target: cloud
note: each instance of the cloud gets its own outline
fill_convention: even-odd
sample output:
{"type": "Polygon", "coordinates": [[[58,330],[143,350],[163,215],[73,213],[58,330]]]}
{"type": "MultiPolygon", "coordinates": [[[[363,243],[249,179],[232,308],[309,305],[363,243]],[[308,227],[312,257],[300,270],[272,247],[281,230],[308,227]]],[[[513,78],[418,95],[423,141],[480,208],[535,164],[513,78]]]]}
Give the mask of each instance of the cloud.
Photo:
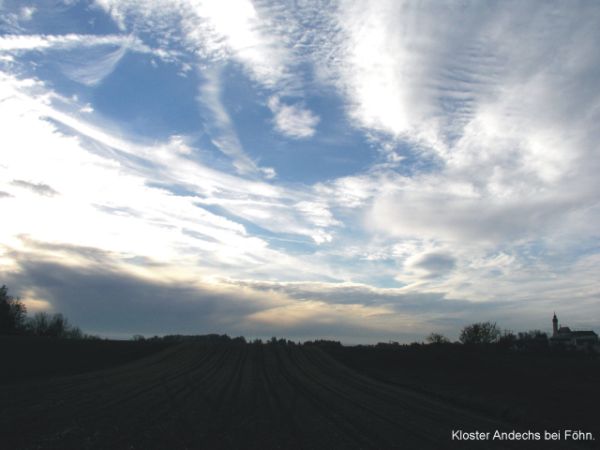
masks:
{"type": "Polygon", "coordinates": [[[373,304],[363,306],[358,295],[354,303],[318,300],[318,290],[313,290],[312,298],[298,298],[299,290],[278,289],[244,282],[194,279],[169,279],[164,276],[166,266],[159,264],[153,267],[145,264],[147,271],[144,275],[135,274],[135,262],[125,265],[111,252],[69,245],[51,244],[24,239],[21,250],[3,249],[17,264],[11,271],[0,265],[0,272],[15,294],[35,301],[37,306],[64,313],[70,320],[88,332],[117,337],[128,337],[135,333],[150,334],[183,333],[208,333],[212,332],[261,337],[276,335],[299,339],[322,337],[336,337],[351,342],[366,338],[374,342],[381,334],[382,324],[392,337],[407,338],[415,334],[415,320],[389,313],[391,309],[373,304]],[[81,292],[87,292],[83,303],[81,292]]]}
{"type": "Polygon", "coordinates": [[[50,193],[40,185],[45,185],[62,195],[53,197],[20,198],[18,203],[8,198],[4,213],[18,216],[6,228],[5,242],[12,242],[16,236],[27,234],[35,239],[70,243],[113,251],[177,265],[181,273],[202,273],[206,275],[281,276],[287,273],[297,277],[310,273],[319,278],[332,276],[328,267],[311,267],[280,248],[277,234],[306,236],[318,243],[331,241],[331,227],[337,226],[335,219],[310,191],[300,192],[211,169],[195,160],[193,152],[182,136],[173,136],[167,142],[159,143],[125,139],[81,116],[79,103],[64,105],[65,99],[54,102],[56,95],[42,84],[31,79],[21,80],[5,75],[0,106],[0,117],[8,127],[2,137],[6,151],[0,171],[4,179],[36,180],[19,186],[50,193]],[[92,231],[101,223],[103,233],[92,231]],[[260,232],[249,233],[248,229],[260,227],[260,232]],[[276,250],[270,239],[278,244],[276,250]]]}
{"type": "MultiPolygon", "coordinates": [[[[524,308],[522,302],[515,300],[468,301],[463,299],[449,297],[440,292],[408,292],[401,288],[375,288],[369,285],[354,283],[282,282],[270,282],[246,280],[223,280],[234,286],[274,295],[283,295],[294,302],[255,313],[250,317],[267,327],[275,327],[286,333],[298,329],[308,329],[315,336],[322,336],[326,325],[333,328],[324,336],[344,336],[347,342],[371,342],[393,340],[405,342],[412,340],[422,340],[433,329],[457,339],[461,326],[478,321],[498,320],[499,325],[511,329],[522,329],[534,323],[542,330],[550,324],[550,315],[545,316],[539,312],[551,303],[536,299],[530,301],[529,308],[524,308]],[[347,334],[352,326],[358,334],[353,338],[347,334]],[[515,307],[523,312],[517,318],[514,314],[515,307]],[[347,313],[353,320],[349,323],[348,318],[342,319],[347,313]]],[[[585,320],[583,315],[577,314],[578,320],[585,320]]]]}
{"type": "Polygon", "coordinates": [[[12,185],[30,190],[38,195],[50,197],[60,194],[58,192],[48,185],[43,183],[33,183],[21,180],[13,180],[11,183],[12,185]]]}
{"type": "Polygon", "coordinates": [[[423,179],[404,179],[404,187],[400,184],[393,188],[389,185],[375,200],[368,221],[377,229],[384,230],[394,236],[405,237],[417,237],[457,242],[478,242],[496,245],[515,239],[532,239],[543,234],[551,232],[567,222],[574,211],[585,207],[592,199],[571,194],[555,193],[543,195],[527,193],[504,198],[481,192],[467,184],[462,186],[448,181],[444,190],[437,179],[430,185],[431,180],[423,179]]]}
{"type": "Polygon", "coordinates": [[[17,33],[23,31],[23,25],[28,25],[34,15],[37,11],[36,7],[31,6],[29,7],[22,7],[17,10],[11,10],[8,6],[4,4],[4,1],[0,1],[0,11],[2,11],[2,15],[0,17],[0,31],[7,33],[17,33]]]}
{"type": "MultiPolygon", "coordinates": [[[[211,39],[219,34],[209,24],[225,20],[218,11],[199,5],[193,19],[203,26],[185,29],[186,42],[214,58],[234,58],[255,75],[251,64],[260,65],[274,48],[274,73],[285,74],[300,61],[311,64],[317,80],[325,86],[333,85],[342,96],[349,117],[385,151],[403,154],[395,168],[374,167],[368,172],[316,184],[311,189],[322,198],[320,203],[338,220],[367,234],[358,246],[381,240],[376,254],[392,255],[394,246],[410,240],[420,241],[421,251],[448,252],[456,259],[457,268],[450,278],[458,289],[457,274],[480,258],[490,261],[503,252],[510,255],[512,268],[524,263],[523,247],[531,244],[553,249],[577,239],[583,246],[598,233],[588,225],[597,221],[596,193],[600,187],[594,173],[598,166],[594,121],[598,119],[597,77],[593,76],[596,65],[590,37],[599,33],[594,25],[600,11],[591,4],[580,10],[535,3],[460,7],[451,3],[430,3],[417,7],[409,3],[389,1],[370,3],[347,1],[317,14],[309,4],[290,11],[267,2],[242,13],[240,30],[248,25],[261,37],[250,40],[260,58],[253,60],[234,56],[236,38],[211,39]]],[[[111,7],[139,21],[157,17],[154,4],[119,6],[114,3],[111,7]]],[[[248,205],[237,210],[242,217],[265,225],[273,216],[248,205]]],[[[302,106],[285,104],[279,94],[270,96],[273,110],[302,106]]],[[[192,11],[188,2],[170,6],[172,12],[192,11]]],[[[287,78],[263,76],[263,86],[275,86],[271,80],[287,78]]],[[[222,21],[222,37],[236,30],[222,21]]],[[[275,229],[282,230],[292,223],[282,220],[275,229]]],[[[311,133],[311,126],[298,133],[311,133]]]]}
{"type": "Polygon", "coordinates": [[[153,49],[144,44],[139,38],[129,35],[92,35],[76,34],[54,35],[28,35],[20,34],[0,36],[0,53],[20,54],[26,52],[52,52],[52,63],[57,63],[63,73],[72,80],[88,86],[95,86],[112,73],[125,54],[129,51],[153,55],[166,60],[171,58],[167,52],[153,49]]]}
{"type": "Polygon", "coordinates": [[[89,104],[86,104],[79,109],[79,112],[88,114],[94,112],[94,108],[88,103],[89,104]]]}
{"type": "Polygon", "coordinates": [[[408,266],[424,273],[425,278],[436,278],[447,274],[456,268],[456,260],[452,255],[438,252],[433,252],[420,255],[412,258],[407,263],[408,266]]]}
{"type": "Polygon", "coordinates": [[[571,261],[584,257],[575,248],[594,248],[599,233],[588,225],[599,221],[597,198],[600,185],[592,172],[598,169],[597,143],[600,136],[593,122],[599,120],[596,68],[599,61],[590,46],[599,30],[593,25],[600,15],[600,8],[589,5],[582,10],[550,6],[542,3],[460,7],[450,2],[427,3],[417,7],[409,2],[346,2],[325,17],[337,32],[321,50],[331,57],[315,59],[316,71],[325,74],[323,81],[334,85],[347,101],[347,113],[356,127],[369,134],[382,152],[403,155],[394,167],[372,166],[368,172],[316,184],[315,189],[328,199],[328,206],[345,222],[359,217],[369,237],[359,245],[372,246],[368,253],[398,262],[397,280],[408,283],[411,289],[433,289],[466,298],[491,298],[473,280],[503,290],[496,297],[519,297],[527,282],[516,275],[527,266],[532,279],[552,271],[560,256],[571,261]],[[397,255],[392,249],[407,242],[417,242],[412,257],[429,252],[453,255],[455,268],[437,281],[411,275],[410,255],[397,255]]]}
{"type": "Polygon", "coordinates": [[[294,206],[296,210],[302,213],[305,218],[315,225],[324,228],[328,228],[336,225],[340,225],[340,222],[336,220],[331,212],[328,208],[325,202],[307,201],[302,201],[295,204],[294,206]]]}
{"type": "Polygon", "coordinates": [[[39,51],[47,49],[56,49],[67,50],[84,47],[109,46],[125,47],[134,51],[151,53],[152,49],[144,44],[141,40],[129,35],[89,35],[75,34],[53,35],[8,35],[0,36],[0,51],[8,52],[39,51]]]}
{"type": "Polygon", "coordinates": [[[276,128],[279,132],[289,137],[296,139],[302,139],[312,137],[316,131],[316,127],[320,120],[318,116],[298,105],[287,105],[281,102],[278,97],[273,96],[268,100],[268,105],[274,115],[274,120],[276,128]]]}
{"type": "Polygon", "coordinates": [[[520,176],[533,176],[543,182],[554,182],[567,172],[579,155],[589,153],[591,142],[583,130],[589,130],[591,116],[596,116],[597,95],[581,96],[583,92],[594,92],[594,61],[589,46],[598,32],[594,24],[600,14],[597,7],[589,5],[582,10],[559,8],[543,3],[513,4],[496,4],[491,7],[472,5],[466,8],[449,2],[439,2],[418,6],[407,2],[385,1],[367,4],[349,1],[336,10],[334,23],[339,27],[341,38],[332,40],[329,50],[336,57],[323,62],[333,82],[349,101],[349,114],[358,127],[416,145],[415,152],[430,153],[465,176],[465,169],[472,168],[471,177],[479,169],[497,167],[497,177],[517,171],[520,176]],[[552,53],[557,56],[549,61],[546,56],[552,53]]]}
{"type": "Polygon", "coordinates": [[[259,168],[251,158],[245,153],[237,135],[230,117],[226,109],[221,100],[222,93],[221,80],[221,70],[217,68],[204,73],[206,81],[200,89],[199,100],[203,106],[209,110],[213,121],[208,124],[209,131],[212,137],[212,141],[222,152],[233,160],[233,164],[239,174],[253,174],[262,173],[268,178],[272,178],[276,175],[273,168],[259,168]]]}
{"type": "Polygon", "coordinates": [[[201,60],[219,61],[225,59],[233,59],[243,66],[251,77],[265,86],[272,87],[284,83],[289,73],[287,68],[289,56],[286,49],[274,35],[265,31],[265,21],[269,17],[262,17],[259,11],[250,0],[242,0],[236,3],[234,14],[229,6],[217,0],[193,1],[189,0],[153,1],[144,2],[115,0],[96,0],[97,4],[112,16],[122,29],[126,29],[133,23],[132,27],[142,32],[164,35],[167,42],[183,44],[189,52],[196,54],[201,60]],[[176,29],[181,33],[173,33],[176,29]]]}
{"type": "MultiPolygon", "coordinates": [[[[581,323],[597,313],[599,189],[600,98],[597,73],[600,8],[590,2],[576,8],[542,2],[457,5],[453,2],[345,1],[329,4],[301,2],[293,9],[276,2],[238,2],[235,13],[218,1],[96,1],[114,19],[123,34],[104,35],[20,35],[19,15],[4,15],[0,43],[0,102],[3,157],[0,180],[4,213],[14,218],[3,232],[1,244],[13,249],[32,247],[31,264],[43,257],[72,271],[85,271],[120,284],[118,275],[148,280],[160,266],[166,284],[200,279],[204,285],[229,276],[229,288],[273,296],[243,316],[231,314],[249,330],[278,330],[299,333],[347,333],[355,326],[359,336],[391,335],[400,328],[410,334],[436,324],[447,329],[490,314],[516,327],[519,323],[507,308],[517,308],[527,328],[548,309],[561,305],[581,323]],[[196,69],[203,77],[198,100],[210,117],[204,128],[215,146],[232,161],[233,170],[211,167],[197,138],[177,131],[152,140],[104,118],[87,103],[96,86],[115,69],[129,49],[196,69]],[[228,65],[245,74],[259,105],[271,108],[274,127],[290,148],[305,148],[310,137],[334,140],[324,135],[339,105],[355,130],[343,130],[364,145],[364,169],[338,179],[328,172],[316,184],[279,180],[274,168],[260,166],[242,147],[227,98],[219,69],[228,65]],[[65,75],[81,84],[82,102],[58,91],[60,86],[26,64],[57,63],[65,75]],[[100,250],[114,272],[104,273],[84,248],[100,250]],[[39,195],[44,185],[61,195],[39,195]],[[10,184],[17,179],[31,186],[10,184]]],[[[17,267],[11,256],[0,256],[3,265],[17,267]]]]}
{"type": "Polygon", "coordinates": [[[373,173],[369,174],[363,174],[338,178],[327,182],[317,183],[314,187],[315,192],[323,198],[328,200],[338,207],[345,208],[358,208],[367,205],[380,190],[382,185],[386,184],[386,179],[387,174],[373,173]]]}
{"type": "MultiPolygon", "coordinates": [[[[19,249],[1,247],[2,255],[16,262],[12,268],[0,264],[0,272],[15,294],[43,303],[45,308],[62,312],[86,331],[117,337],[127,337],[134,333],[152,334],[225,332],[234,335],[269,337],[273,335],[301,339],[328,337],[351,343],[396,340],[406,341],[422,339],[432,329],[456,337],[461,326],[476,321],[495,319],[502,327],[517,329],[533,326],[544,329],[549,326],[550,315],[544,316],[540,311],[550,311],[561,303],[562,289],[568,288],[564,280],[557,279],[552,284],[544,283],[523,293],[528,299],[480,301],[468,301],[433,292],[407,292],[401,288],[377,288],[359,283],[280,282],[225,278],[172,277],[169,265],[132,258],[124,260],[118,253],[68,244],[47,243],[23,238],[19,249]],[[554,296],[539,295],[554,291],[554,296]]],[[[578,298],[577,306],[561,308],[571,319],[571,323],[597,327],[597,323],[589,320],[597,311],[598,288],[578,298]]],[[[598,258],[590,258],[573,268],[574,273],[590,275],[593,271],[598,258]]],[[[427,267],[439,266],[431,263],[435,258],[425,258],[427,267]]]]}
{"type": "Polygon", "coordinates": [[[235,325],[248,314],[260,309],[260,301],[242,297],[233,293],[205,287],[140,278],[109,267],[92,266],[87,268],[62,265],[52,262],[36,259],[20,259],[20,272],[7,277],[15,293],[24,288],[38,297],[38,302],[44,302],[54,310],[64,313],[71,322],[81,327],[87,332],[122,338],[136,333],[147,334],[186,334],[221,333],[240,334],[240,327],[235,325]],[[85,304],[81,303],[81,292],[86,292],[85,304]]]}
{"type": "Polygon", "coordinates": [[[36,8],[32,6],[27,6],[29,7],[22,7],[20,11],[20,16],[21,20],[26,21],[28,21],[32,19],[37,10],[36,8]]]}
{"type": "Polygon", "coordinates": [[[115,50],[106,52],[106,51],[95,52],[93,56],[87,52],[84,65],[80,62],[84,59],[79,53],[65,60],[60,64],[63,72],[69,79],[88,86],[95,86],[112,73],[127,51],[127,47],[122,47],[115,50]]]}

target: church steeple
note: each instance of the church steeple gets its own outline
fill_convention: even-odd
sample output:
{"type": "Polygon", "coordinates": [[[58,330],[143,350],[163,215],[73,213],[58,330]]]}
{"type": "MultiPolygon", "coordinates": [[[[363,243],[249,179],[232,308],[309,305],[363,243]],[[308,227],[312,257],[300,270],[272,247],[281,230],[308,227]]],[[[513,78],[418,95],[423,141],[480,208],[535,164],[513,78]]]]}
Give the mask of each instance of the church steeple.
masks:
{"type": "Polygon", "coordinates": [[[552,321],[553,327],[553,336],[557,336],[558,332],[558,320],[556,314],[554,313],[552,321]]]}

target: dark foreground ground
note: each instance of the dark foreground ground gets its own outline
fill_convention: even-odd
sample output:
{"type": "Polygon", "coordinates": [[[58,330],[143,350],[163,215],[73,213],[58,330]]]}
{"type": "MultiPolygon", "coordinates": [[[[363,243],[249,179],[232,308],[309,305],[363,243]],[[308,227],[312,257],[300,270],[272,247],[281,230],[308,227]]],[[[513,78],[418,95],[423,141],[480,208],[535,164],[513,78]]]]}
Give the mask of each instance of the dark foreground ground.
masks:
{"type": "Polygon", "coordinates": [[[48,379],[55,377],[105,369],[124,364],[168,348],[172,344],[149,341],[143,342],[125,341],[56,339],[31,336],[0,336],[0,385],[9,382],[29,380],[48,379]]]}
{"type": "Polygon", "coordinates": [[[522,429],[533,426],[542,430],[583,430],[591,432],[600,440],[600,355],[593,353],[555,350],[548,348],[526,351],[511,351],[498,346],[472,347],[456,344],[405,346],[383,345],[376,347],[358,347],[323,346],[331,356],[351,368],[374,379],[431,395],[489,415],[522,429]]]}
{"type": "MultiPolygon", "coordinates": [[[[452,401],[392,383],[380,381],[343,364],[317,346],[256,345],[210,345],[186,343],[164,349],[121,365],[79,374],[28,377],[23,381],[8,380],[0,384],[0,434],[2,448],[11,449],[401,449],[486,448],[578,448],[575,442],[451,442],[451,430],[478,431],[512,431],[515,427],[479,410],[467,408],[452,401]]],[[[519,431],[527,431],[527,424],[520,424],[519,431]]]]}

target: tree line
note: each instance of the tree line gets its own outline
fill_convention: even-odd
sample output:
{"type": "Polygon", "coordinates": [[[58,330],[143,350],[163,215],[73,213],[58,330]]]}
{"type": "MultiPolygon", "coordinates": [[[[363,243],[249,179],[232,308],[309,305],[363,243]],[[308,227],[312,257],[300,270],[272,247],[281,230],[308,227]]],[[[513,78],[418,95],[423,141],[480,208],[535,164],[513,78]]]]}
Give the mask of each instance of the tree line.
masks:
{"type": "MultiPolygon", "coordinates": [[[[548,334],[539,330],[533,330],[515,333],[511,331],[507,330],[502,331],[495,322],[491,322],[487,321],[470,324],[462,328],[459,337],[459,342],[466,345],[488,345],[493,344],[507,348],[533,349],[537,348],[540,349],[548,346],[548,334]]],[[[438,333],[431,333],[426,339],[427,344],[449,344],[450,340],[443,335],[438,333]]]]}
{"type": "Polygon", "coordinates": [[[79,327],[71,325],[66,317],[60,313],[56,313],[51,315],[45,312],[41,312],[35,313],[32,317],[28,317],[26,305],[22,302],[20,298],[9,295],[7,286],[3,285],[0,289],[0,335],[28,335],[70,339],[97,338],[83,333],[79,327]]]}

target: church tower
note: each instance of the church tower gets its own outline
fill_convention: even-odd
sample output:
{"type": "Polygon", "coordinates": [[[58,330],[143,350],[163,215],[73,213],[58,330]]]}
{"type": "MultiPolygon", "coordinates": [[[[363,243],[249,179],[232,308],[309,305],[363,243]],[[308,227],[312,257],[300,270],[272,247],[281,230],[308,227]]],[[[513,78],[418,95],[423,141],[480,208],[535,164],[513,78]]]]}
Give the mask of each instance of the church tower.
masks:
{"type": "Polygon", "coordinates": [[[556,315],[555,312],[552,320],[553,328],[553,337],[557,336],[558,332],[558,320],[556,315]]]}

